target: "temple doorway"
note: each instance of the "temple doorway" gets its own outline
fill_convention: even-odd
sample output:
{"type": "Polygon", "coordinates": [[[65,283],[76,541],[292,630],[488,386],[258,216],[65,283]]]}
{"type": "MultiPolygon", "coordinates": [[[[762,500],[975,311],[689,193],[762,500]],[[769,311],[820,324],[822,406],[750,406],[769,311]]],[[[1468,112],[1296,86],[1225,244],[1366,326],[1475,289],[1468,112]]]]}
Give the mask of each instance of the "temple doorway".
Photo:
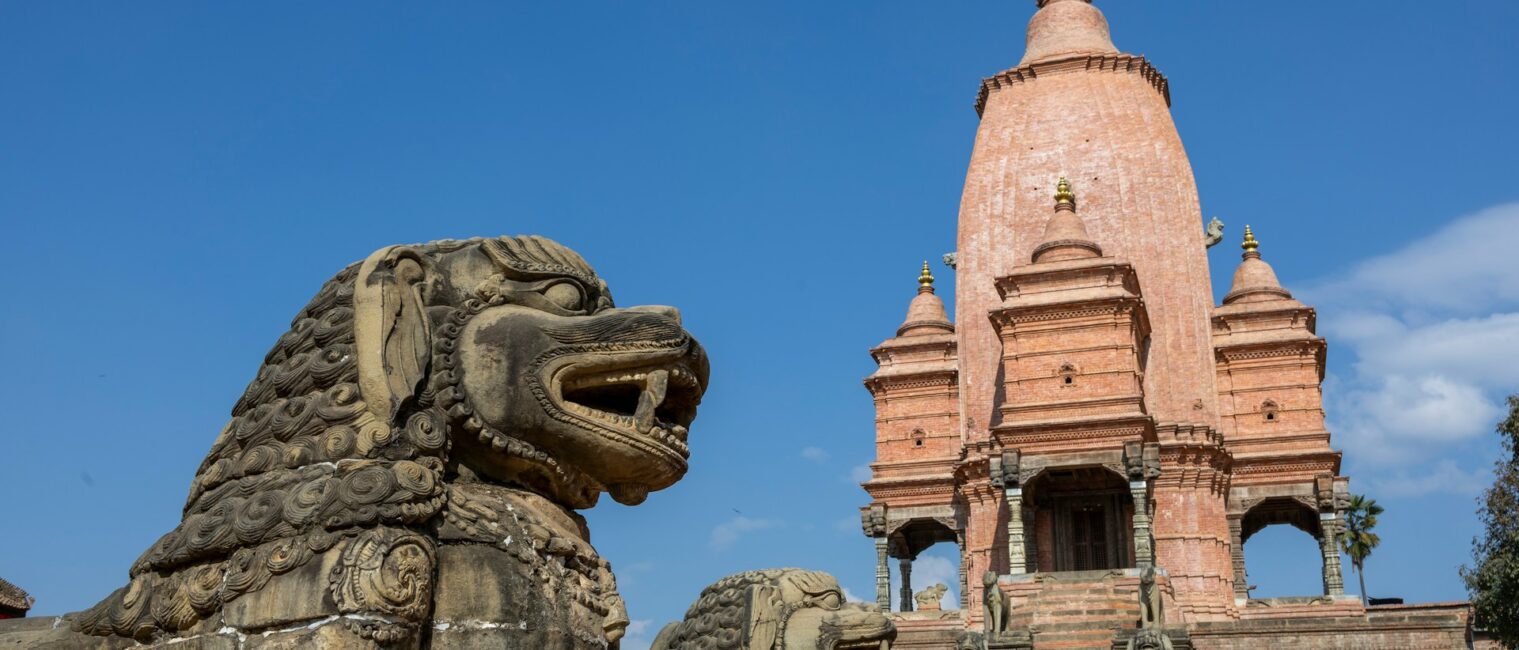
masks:
{"type": "Polygon", "coordinates": [[[1267,499],[1251,508],[1243,515],[1241,523],[1241,540],[1246,567],[1245,591],[1249,598],[1273,598],[1311,596],[1323,593],[1322,548],[1322,530],[1316,509],[1300,500],[1285,497],[1267,499]]]}
{"type": "Polygon", "coordinates": [[[1025,501],[1031,505],[1033,528],[1029,537],[1033,542],[1028,556],[1035,559],[1033,571],[1085,571],[1134,567],[1132,540],[1132,503],[1128,485],[1122,477],[1102,467],[1047,469],[1031,482],[1026,490],[1032,496],[1025,501]]]}
{"type": "Polygon", "coordinates": [[[888,545],[889,555],[897,561],[892,568],[891,584],[897,586],[893,598],[896,611],[907,612],[919,610],[923,606],[916,599],[922,592],[942,583],[945,588],[930,606],[945,609],[958,609],[963,588],[963,578],[960,574],[961,550],[956,533],[943,522],[935,519],[916,519],[903,526],[890,536],[888,545]]]}

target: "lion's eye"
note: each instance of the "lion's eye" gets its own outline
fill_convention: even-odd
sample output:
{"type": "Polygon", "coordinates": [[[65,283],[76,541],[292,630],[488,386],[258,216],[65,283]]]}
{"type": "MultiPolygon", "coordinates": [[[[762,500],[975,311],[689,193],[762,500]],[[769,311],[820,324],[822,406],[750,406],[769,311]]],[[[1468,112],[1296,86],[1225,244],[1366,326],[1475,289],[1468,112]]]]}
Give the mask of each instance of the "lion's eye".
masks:
{"type": "Polygon", "coordinates": [[[834,610],[839,609],[842,604],[841,596],[835,592],[829,592],[821,598],[821,604],[825,609],[834,610]]]}
{"type": "Polygon", "coordinates": [[[584,299],[580,289],[572,283],[565,282],[552,285],[543,291],[545,298],[558,307],[570,311],[580,311],[583,307],[584,299]]]}

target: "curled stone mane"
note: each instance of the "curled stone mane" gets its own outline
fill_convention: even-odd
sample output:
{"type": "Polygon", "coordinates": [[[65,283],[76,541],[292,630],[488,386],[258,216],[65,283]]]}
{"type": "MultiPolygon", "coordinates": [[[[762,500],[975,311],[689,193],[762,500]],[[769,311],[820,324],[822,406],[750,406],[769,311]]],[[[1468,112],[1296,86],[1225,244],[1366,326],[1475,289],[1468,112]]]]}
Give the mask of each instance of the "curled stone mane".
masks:
{"type": "MultiPolygon", "coordinates": [[[[768,569],[740,573],[728,576],[705,588],[687,611],[684,618],[673,631],[668,647],[672,650],[735,650],[743,647],[747,625],[748,593],[751,587],[775,585],[790,569],[768,569]]],[[[778,596],[773,605],[779,607],[778,596]]]]}
{"type": "Polygon", "coordinates": [[[796,602],[786,602],[779,589],[754,589],[758,587],[779,587],[786,581],[800,587],[810,596],[837,589],[837,582],[825,573],[790,568],[749,571],[728,576],[704,589],[665,641],[669,650],[732,650],[744,648],[752,631],[751,613],[758,611],[774,612],[781,632],[792,611],[804,604],[796,602]],[[753,602],[757,598],[764,602],[753,602]]]}
{"type": "MultiPolygon", "coordinates": [[[[362,264],[352,264],[327,281],[271,349],[193,478],[180,525],[153,544],[131,567],[129,583],[74,620],[75,629],[92,635],[133,637],[141,642],[217,623],[219,613],[276,576],[301,569],[308,561],[343,543],[341,559],[326,579],[339,610],[414,620],[425,615],[426,594],[409,593],[431,585],[434,548],[427,527],[448,505],[445,477],[455,420],[435,396],[435,387],[448,384],[452,339],[441,335],[436,343],[423,342],[418,365],[433,370],[415,381],[415,395],[384,405],[368,394],[360,369],[355,300],[362,264]]],[[[460,313],[489,302],[491,282],[558,274],[578,278],[595,291],[594,300],[605,307],[612,304],[605,285],[575,252],[538,236],[431,242],[411,247],[420,266],[434,263],[439,255],[478,245],[498,271],[481,286],[429,286],[431,318],[460,313]]],[[[367,636],[383,642],[387,633],[382,629],[367,636]]]]}

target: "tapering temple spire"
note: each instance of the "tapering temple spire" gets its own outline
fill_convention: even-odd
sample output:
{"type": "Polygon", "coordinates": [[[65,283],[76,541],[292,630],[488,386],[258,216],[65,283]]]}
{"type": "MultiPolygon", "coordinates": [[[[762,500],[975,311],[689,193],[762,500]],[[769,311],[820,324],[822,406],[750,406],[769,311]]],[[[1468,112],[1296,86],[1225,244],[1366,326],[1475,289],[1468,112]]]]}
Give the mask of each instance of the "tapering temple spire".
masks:
{"type": "Polygon", "coordinates": [[[1054,213],[1046,225],[1042,242],[1033,250],[1032,259],[1034,263],[1098,257],[1102,256],[1102,249],[1090,238],[1083,221],[1076,211],[1076,196],[1071,184],[1064,176],[1058,180],[1055,198],[1054,213]]]}
{"type": "Polygon", "coordinates": [[[1255,237],[1251,226],[1246,225],[1244,230],[1242,262],[1236,269],[1230,293],[1223,299],[1224,305],[1242,301],[1255,302],[1271,300],[1290,299],[1292,294],[1282,287],[1272,267],[1262,259],[1259,249],[1260,243],[1255,237]]]}
{"type": "Polygon", "coordinates": [[[936,295],[933,285],[935,279],[930,270],[928,262],[924,260],[918,279],[919,286],[918,293],[910,303],[906,319],[897,332],[898,337],[948,332],[954,332],[954,327],[948,317],[943,301],[936,295]]]}
{"type": "Polygon", "coordinates": [[[1025,54],[1020,65],[1080,55],[1119,53],[1111,40],[1107,21],[1099,10],[1091,4],[1091,0],[1038,0],[1039,10],[1029,23],[1027,35],[1025,54]]]}

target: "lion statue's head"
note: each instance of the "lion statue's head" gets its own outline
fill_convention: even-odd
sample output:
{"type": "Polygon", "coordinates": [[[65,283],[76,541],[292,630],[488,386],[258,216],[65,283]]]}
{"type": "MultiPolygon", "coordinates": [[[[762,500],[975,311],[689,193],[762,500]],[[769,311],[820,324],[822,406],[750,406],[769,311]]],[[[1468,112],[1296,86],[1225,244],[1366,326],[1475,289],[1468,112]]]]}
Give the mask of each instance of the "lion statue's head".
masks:
{"type": "Polygon", "coordinates": [[[654,650],[832,650],[855,648],[887,650],[896,635],[895,627],[875,606],[845,602],[843,592],[835,578],[825,573],[787,568],[744,572],[726,577],[704,589],[681,621],[667,625],[651,645],[654,650]]]}
{"type": "Polygon", "coordinates": [[[276,576],[298,570],[314,556],[327,557],[328,593],[339,611],[407,621],[425,616],[435,548],[432,533],[450,505],[450,484],[457,480],[518,486],[571,510],[591,507],[603,491],[630,505],[682,478],[687,469],[687,431],[708,381],[705,352],[682,327],[677,310],[665,307],[615,308],[607,286],[578,254],[548,239],[526,236],[444,241],[386,248],[343,270],[325,284],[269,352],[192,481],[182,522],[148,549],[131,568],[131,582],[74,621],[80,632],[146,639],[216,624],[220,613],[276,576]]]}

